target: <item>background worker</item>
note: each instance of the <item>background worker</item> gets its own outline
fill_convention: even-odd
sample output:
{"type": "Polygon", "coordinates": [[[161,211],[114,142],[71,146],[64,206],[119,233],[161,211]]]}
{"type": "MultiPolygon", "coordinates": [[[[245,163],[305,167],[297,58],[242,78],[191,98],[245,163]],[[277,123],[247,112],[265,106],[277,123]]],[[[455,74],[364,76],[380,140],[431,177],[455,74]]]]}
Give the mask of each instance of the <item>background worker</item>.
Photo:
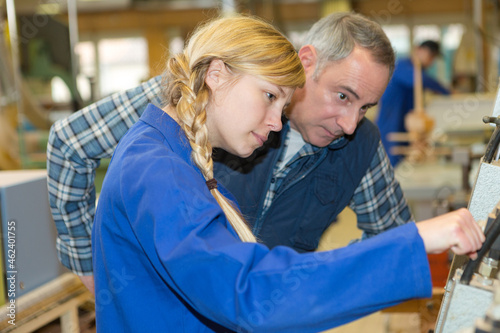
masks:
{"type": "MultiPolygon", "coordinates": [[[[402,143],[389,141],[387,137],[388,133],[400,132],[404,133],[407,132],[404,122],[406,116],[410,111],[414,109],[414,65],[411,58],[404,58],[397,61],[394,73],[380,101],[380,105],[376,123],[379,128],[382,142],[388,154],[392,166],[396,166],[404,157],[403,155],[396,155],[391,153],[391,148],[402,143]]],[[[422,79],[423,89],[429,89],[436,93],[448,95],[450,91],[429,75],[425,73],[425,69],[429,68],[440,54],[440,44],[431,40],[426,40],[419,45],[414,51],[414,56],[419,60],[422,70],[422,79]]]]}

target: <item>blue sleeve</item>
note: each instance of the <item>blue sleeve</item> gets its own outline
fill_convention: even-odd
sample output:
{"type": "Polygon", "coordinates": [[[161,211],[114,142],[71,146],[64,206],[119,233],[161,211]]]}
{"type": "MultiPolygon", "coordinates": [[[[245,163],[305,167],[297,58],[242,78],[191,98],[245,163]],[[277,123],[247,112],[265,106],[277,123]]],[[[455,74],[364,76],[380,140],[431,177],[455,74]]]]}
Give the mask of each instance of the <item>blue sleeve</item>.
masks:
{"type": "Polygon", "coordinates": [[[431,296],[430,274],[423,243],[413,223],[398,227],[358,244],[328,252],[300,254],[289,248],[280,246],[270,250],[262,244],[242,243],[228,226],[226,219],[197,172],[170,159],[164,159],[158,151],[141,148],[150,152],[147,158],[136,156],[120,165],[126,165],[120,178],[120,184],[131,184],[121,194],[130,224],[146,255],[165,284],[154,288],[170,288],[198,313],[228,328],[236,330],[300,332],[315,332],[343,324],[410,298],[431,296]],[[248,321],[257,311],[263,320],[248,321]]]}
{"type": "Polygon", "coordinates": [[[425,89],[429,89],[437,93],[448,95],[450,94],[450,91],[439,83],[439,82],[424,72],[423,71],[422,77],[423,85],[425,89]]]}

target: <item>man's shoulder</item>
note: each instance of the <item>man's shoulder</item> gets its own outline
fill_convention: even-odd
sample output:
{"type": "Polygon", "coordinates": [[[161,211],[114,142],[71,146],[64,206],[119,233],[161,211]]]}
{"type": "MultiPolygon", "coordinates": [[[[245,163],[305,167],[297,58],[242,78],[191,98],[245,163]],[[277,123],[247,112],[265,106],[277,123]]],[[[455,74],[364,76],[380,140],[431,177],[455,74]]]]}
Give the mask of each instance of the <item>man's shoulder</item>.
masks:
{"type": "Polygon", "coordinates": [[[380,133],[378,128],[371,120],[364,118],[359,124],[356,130],[353,135],[347,136],[345,138],[345,145],[342,150],[346,156],[357,156],[363,160],[371,161],[378,148],[380,140],[380,133]]]}
{"type": "Polygon", "coordinates": [[[352,137],[356,140],[374,140],[378,145],[378,141],[380,138],[380,133],[378,128],[370,119],[366,118],[364,118],[359,124],[354,135],[352,137]]]}
{"type": "Polygon", "coordinates": [[[401,58],[396,62],[395,69],[393,76],[403,75],[404,74],[406,75],[408,71],[413,71],[413,64],[410,58],[401,58]]]}
{"type": "Polygon", "coordinates": [[[412,63],[411,59],[408,57],[404,57],[397,60],[395,66],[396,64],[396,69],[399,66],[406,66],[410,65],[413,66],[412,63]]]}

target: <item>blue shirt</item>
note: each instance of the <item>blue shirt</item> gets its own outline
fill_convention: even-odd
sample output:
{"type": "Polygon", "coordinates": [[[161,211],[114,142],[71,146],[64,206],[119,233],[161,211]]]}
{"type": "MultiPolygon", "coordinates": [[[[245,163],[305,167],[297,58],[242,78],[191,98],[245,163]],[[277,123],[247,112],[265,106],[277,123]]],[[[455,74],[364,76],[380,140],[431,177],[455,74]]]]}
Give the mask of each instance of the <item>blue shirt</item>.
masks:
{"type": "MultiPolygon", "coordinates": [[[[179,126],[163,111],[150,105],[141,118],[120,141],[109,167],[98,204],[92,235],[92,248],[96,295],[96,315],[98,332],[270,332],[316,332],[340,325],[410,298],[431,296],[432,287],[426,253],[414,223],[398,227],[363,242],[333,251],[301,254],[287,247],[277,246],[271,250],[262,244],[241,242],[207,188],[203,176],[190,159],[191,149],[179,126]]],[[[221,193],[229,195],[221,186],[221,193]]]]}
{"type": "MultiPolygon", "coordinates": [[[[406,132],[404,121],[405,117],[414,107],[414,66],[408,57],[397,62],[393,76],[386,89],[380,101],[379,111],[376,122],[380,131],[382,143],[386,150],[392,165],[395,166],[403,157],[399,155],[393,155],[390,151],[392,147],[402,143],[395,143],[387,140],[387,134],[394,132],[406,132]]],[[[437,81],[422,71],[422,82],[424,89],[428,89],[441,94],[450,94],[449,90],[445,88],[437,81]]]]}

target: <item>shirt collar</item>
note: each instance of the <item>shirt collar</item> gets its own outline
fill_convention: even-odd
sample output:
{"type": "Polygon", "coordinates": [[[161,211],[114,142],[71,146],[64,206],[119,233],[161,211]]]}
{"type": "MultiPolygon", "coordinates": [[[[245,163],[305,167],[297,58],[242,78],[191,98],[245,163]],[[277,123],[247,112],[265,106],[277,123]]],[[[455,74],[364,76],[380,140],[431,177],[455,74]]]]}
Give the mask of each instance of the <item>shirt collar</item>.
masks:
{"type": "Polygon", "coordinates": [[[184,132],[175,120],[174,120],[165,112],[153,104],[149,104],[140,119],[141,120],[159,131],[165,138],[168,144],[174,152],[183,157],[185,160],[190,161],[190,157],[192,149],[184,132]]]}

